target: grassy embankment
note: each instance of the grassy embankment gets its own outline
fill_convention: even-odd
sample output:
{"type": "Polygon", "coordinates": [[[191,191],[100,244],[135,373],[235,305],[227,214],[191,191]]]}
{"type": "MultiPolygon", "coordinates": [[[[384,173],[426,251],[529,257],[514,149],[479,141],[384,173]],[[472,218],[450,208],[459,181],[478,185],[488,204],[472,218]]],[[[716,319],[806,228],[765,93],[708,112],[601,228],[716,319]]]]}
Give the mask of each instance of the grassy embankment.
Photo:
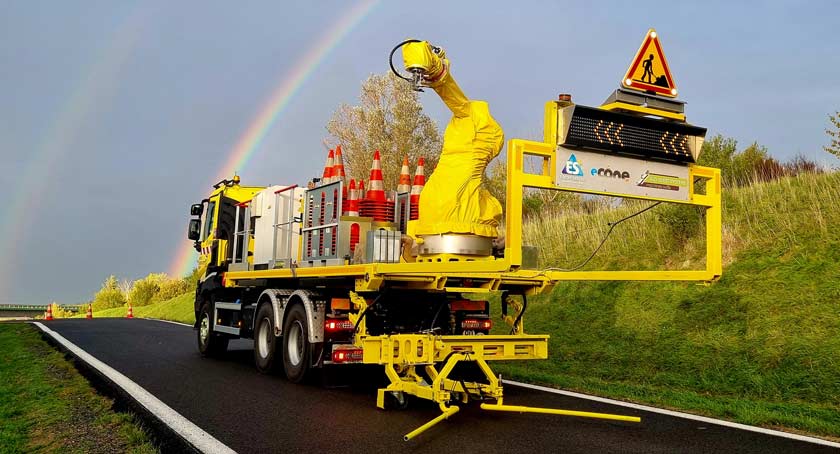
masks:
{"type": "MultiPolygon", "coordinates": [[[[558,285],[550,295],[532,299],[526,318],[527,332],[551,334],[549,360],[505,364],[497,369],[508,377],[713,416],[750,424],[791,429],[840,438],[840,207],[840,173],[808,175],[726,191],[724,198],[724,272],[721,280],[709,286],[686,283],[569,282],[558,285]]],[[[703,241],[681,238],[680,223],[662,221],[668,209],[662,206],[618,226],[599,254],[585,269],[698,269],[705,265],[703,241]]],[[[646,205],[642,204],[581,215],[543,216],[524,225],[528,243],[540,246],[543,266],[569,267],[581,262],[599,242],[609,223],[646,205]]]]}
{"type": "MultiPolygon", "coordinates": [[[[155,318],[176,321],[192,325],[195,321],[194,312],[194,293],[190,292],[159,303],[144,306],[134,307],[133,312],[135,317],[155,318]]],[[[93,318],[105,318],[112,317],[121,318],[126,316],[127,307],[118,307],[93,312],[93,318]]],[[[81,312],[74,317],[77,318],[85,318],[85,313],[81,312]]]]}
{"type": "Polygon", "coordinates": [[[130,415],[112,411],[112,401],[96,393],[88,383],[63,356],[44,341],[35,327],[27,324],[0,324],[0,452],[9,453],[63,453],[67,452],[88,453],[127,452],[144,453],[157,452],[147,436],[130,415]]]}

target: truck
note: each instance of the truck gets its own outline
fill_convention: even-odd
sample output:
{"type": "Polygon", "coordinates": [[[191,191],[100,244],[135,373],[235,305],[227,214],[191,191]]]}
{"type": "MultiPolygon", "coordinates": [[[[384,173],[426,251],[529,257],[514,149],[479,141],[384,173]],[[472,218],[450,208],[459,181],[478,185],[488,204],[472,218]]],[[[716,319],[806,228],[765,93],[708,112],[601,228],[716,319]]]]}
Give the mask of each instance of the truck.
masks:
{"type": "MultiPolygon", "coordinates": [[[[558,282],[596,280],[672,280],[712,282],[721,276],[721,193],[720,170],[696,165],[706,130],[688,123],[674,86],[662,94],[633,79],[633,71],[599,108],[576,105],[567,93],[544,104],[544,141],[507,140],[506,202],[501,230],[502,206],[481,186],[484,169],[503,147],[502,130],[490,114],[487,103],[468,99],[454,80],[445,51],[424,41],[406,40],[393,49],[402,49],[404,72],[391,69],[418,90],[431,87],[454,113],[444,136],[441,160],[417,198],[409,192],[385,192],[375,161],[367,194],[348,189],[341,175],[308,185],[243,186],[238,175],[218,182],[205,200],[191,206],[188,239],[195,241],[202,276],[194,292],[198,350],[206,357],[224,353],[230,339],[253,339],[255,368],[262,373],[282,371],[290,382],[303,383],[316,369],[356,364],[382,366],[389,384],[377,391],[376,406],[382,409],[404,407],[409,396],[438,403],[442,414],[404,436],[408,441],[444,420],[473,400],[487,411],[534,412],[639,422],[631,416],[505,405],[502,380],[490,368],[491,361],[536,360],[548,358],[548,335],[525,332],[528,297],[548,292],[558,282]],[[523,194],[531,188],[650,201],[697,206],[705,212],[706,269],[672,271],[562,269],[538,262],[535,248],[522,243],[523,194]],[[452,374],[458,364],[468,364],[479,373],[467,380],[452,374]]],[[[659,39],[651,29],[645,41],[659,39]]]]}

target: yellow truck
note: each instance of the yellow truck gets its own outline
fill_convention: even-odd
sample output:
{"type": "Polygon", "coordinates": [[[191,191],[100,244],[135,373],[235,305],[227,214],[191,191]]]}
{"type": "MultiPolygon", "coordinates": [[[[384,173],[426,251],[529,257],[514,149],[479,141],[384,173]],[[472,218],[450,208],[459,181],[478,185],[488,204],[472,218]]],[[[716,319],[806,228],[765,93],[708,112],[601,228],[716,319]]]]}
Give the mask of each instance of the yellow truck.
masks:
{"type": "MultiPolygon", "coordinates": [[[[485,410],[545,413],[636,421],[634,417],[504,405],[502,383],[489,366],[490,361],[547,359],[548,335],[525,333],[528,297],[548,291],[559,280],[657,280],[714,281],[721,275],[721,202],[719,170],[696,165],[706,130],[686,123],[682,103],[675,100],[676,88],[667,87],[670,97],[634,84],[632,71],[601,107],[577,106],[567,94],[544,104],[544,141],[511,140],[507,142],[507,196],[502,230],[502,205],[481,187],[484,168],[503,146],[503,134],[485,102],[468,99],[454,80],[444,51],[423,41],[407,40],[393,49],[402,49],[405,73],[392,69],[417,89],[432,88],[452,111],[439,164],[420,195],[419,219],[409,220],[409,193],[391,194],[393,219],[345,215],[344,181],[338,179],[307,188],[293,184],[267,187],[242,186],[238,177],[219,182],[205,200],[192,206],[188,237],[195,242],[203,274],[195,293],[197,342],[201,355],[210,356],[225,352],[229,339],[254,338],[254,361],[259,372],[283,371],[291,382],[303,382],[314,369],[360,363],[383,366],[390,384],[377,392],[377,407],[404,407],[408,395],[438,403],[442,415],[404,436],[407,441],[458,411],[460,405],[477,400],[485,410]],[[522,244],[522,199],[528,187],[697,206],[705,210],[707,254],[705,269],[690,271],[607,271],[556,268],[534,261],[533,248],[522,244]],[[452,376],[453,368],[460,362],[474,363],[482,377],[466,381],[452,376]]],[[[646,63],[643,76],[647,79],[660,68],[646,63]]]]}

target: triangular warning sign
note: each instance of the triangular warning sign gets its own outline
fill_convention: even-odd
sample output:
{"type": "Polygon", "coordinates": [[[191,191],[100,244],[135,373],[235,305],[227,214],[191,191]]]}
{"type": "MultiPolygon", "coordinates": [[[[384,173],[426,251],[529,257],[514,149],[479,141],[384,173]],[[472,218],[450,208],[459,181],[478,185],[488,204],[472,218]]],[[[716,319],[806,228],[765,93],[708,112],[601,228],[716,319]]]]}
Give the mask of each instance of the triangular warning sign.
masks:
{"type": "Polygon", "coordinates": [[[634,58],[622,82],[623,87],[636,90],[650,92],[670,97],[676,97],[677,89],[660,44],[657,33],[654,29],[650,29],[634,58]]]}

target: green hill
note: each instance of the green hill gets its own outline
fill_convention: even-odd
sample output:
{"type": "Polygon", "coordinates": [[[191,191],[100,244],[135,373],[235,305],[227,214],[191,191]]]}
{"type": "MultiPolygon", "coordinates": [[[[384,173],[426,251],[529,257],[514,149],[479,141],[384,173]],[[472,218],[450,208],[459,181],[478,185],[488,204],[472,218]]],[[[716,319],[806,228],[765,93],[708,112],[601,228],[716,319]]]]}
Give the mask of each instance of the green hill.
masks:
{"type": "MultiPolygon", "coordinates": [[[[724,272],[721,281],[705,286],[694,283],[570,282],[557,285],[550,295],[531,300],[526,319],[527,332],[551,334],[548,360],[503,365],[505,376],[728,418],[744,423],[793,428],[830,436],[840,436],[840,238],[840,173],[808,174],[726,191],[724,195],[724,272]]],[[[661,206],[619,225],[594,260],[583,269],[696,269],[704,267],[704,248],[698,214],[670,206],[661,206]]],[[[540,247],[542,266],[573,267],[589,255],[607,230],[606,223],[636,211],[646,204],[600,208],[589,214],[545,215],[525,223],[526,242],[540,247]]]]}

